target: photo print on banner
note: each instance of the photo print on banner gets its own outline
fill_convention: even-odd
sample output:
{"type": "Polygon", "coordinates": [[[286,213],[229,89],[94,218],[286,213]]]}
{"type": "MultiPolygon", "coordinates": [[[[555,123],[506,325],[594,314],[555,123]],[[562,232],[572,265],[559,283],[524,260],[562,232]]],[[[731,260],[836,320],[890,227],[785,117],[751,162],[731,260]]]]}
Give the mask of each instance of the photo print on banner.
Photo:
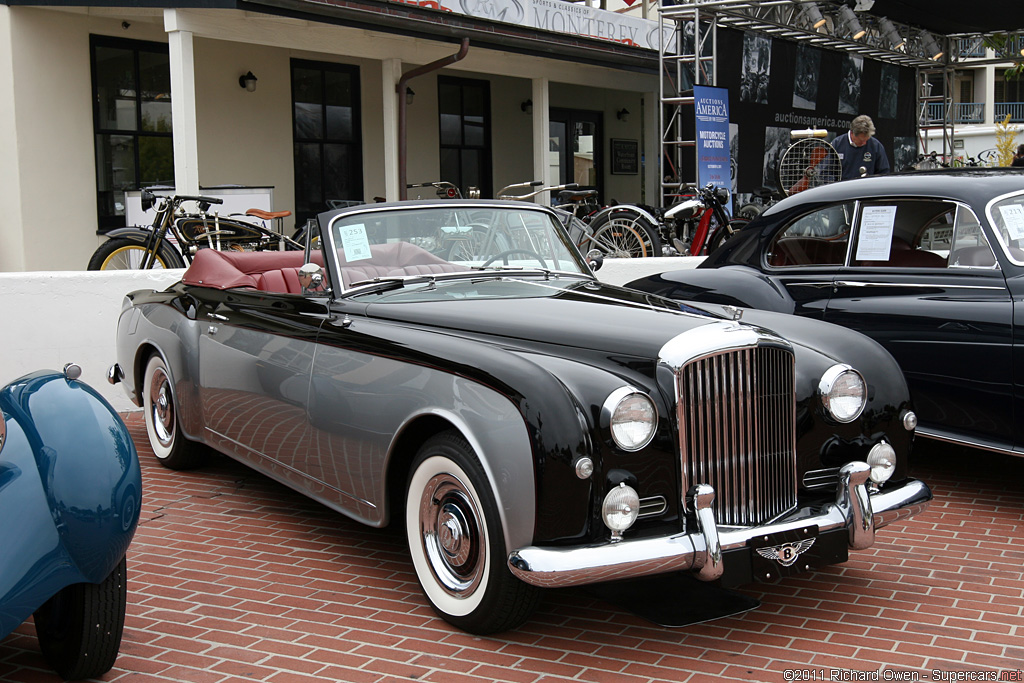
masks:
{"type": "Polygon", "coordinates": [[[743,51],[741,73],[740,102],[767,104],[770,81],[771,53],[772,38],[746,31],[743,41],[743,51]]]}
{"type": "Polygon", "coordinates": [[[864,60],[861,56],[845,55],[842,64],[842,76],[838,104],[838,112],[848,114],[859,114],[859,108],[864,60]]]}
{"type": "Polygon", "coordinates": [[[797,50],[796,71],[794,80],[793,107],[812,110],[817,108],[817,101],[821,56],[820,50],[809,45],[799,44],[797,50]]]}

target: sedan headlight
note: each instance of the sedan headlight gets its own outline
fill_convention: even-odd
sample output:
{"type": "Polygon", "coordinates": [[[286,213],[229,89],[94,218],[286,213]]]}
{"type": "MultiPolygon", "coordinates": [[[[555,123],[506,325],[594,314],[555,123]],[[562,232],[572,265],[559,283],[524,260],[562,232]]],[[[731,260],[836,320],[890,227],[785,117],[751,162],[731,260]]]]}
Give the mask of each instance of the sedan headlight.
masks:
{"type": "Polygon", "coordinates": [[[819,383],[819,390],[824,407],[831,417],[841,423],[848,423],[859,417],[865,407],[867,394],[866,385],[861,375],[848,365],[838,364],[829,368],[823,375],[819,383]]]}
{"type": "Polygon", "coordinates": [[[609,429],[616,446],[627,451],[636,451],[647,445],[653,437],[657,426],[657,409],[649,396],[630,387],[622,387],[609,395],[604,404],[602,412],[604,423],[609,429]]]}

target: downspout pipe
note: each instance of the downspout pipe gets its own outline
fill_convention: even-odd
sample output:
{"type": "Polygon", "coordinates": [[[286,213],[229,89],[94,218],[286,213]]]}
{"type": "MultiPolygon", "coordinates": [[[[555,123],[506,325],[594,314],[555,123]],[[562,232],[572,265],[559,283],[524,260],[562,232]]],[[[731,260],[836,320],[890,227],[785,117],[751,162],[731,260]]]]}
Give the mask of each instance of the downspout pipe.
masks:
{"type": "Polygon", "coordinates": [[[469,38],[463,38],[458,52],[454,54],[415,68],[403,74],[395,87],[398,98],[398,121],[399,131],[398,150],[399,196],[400,200],[407,200],[407,153],[406,84],[411,79],[437,70],[464,59],[468,53],[469,45],[469,38]]]}

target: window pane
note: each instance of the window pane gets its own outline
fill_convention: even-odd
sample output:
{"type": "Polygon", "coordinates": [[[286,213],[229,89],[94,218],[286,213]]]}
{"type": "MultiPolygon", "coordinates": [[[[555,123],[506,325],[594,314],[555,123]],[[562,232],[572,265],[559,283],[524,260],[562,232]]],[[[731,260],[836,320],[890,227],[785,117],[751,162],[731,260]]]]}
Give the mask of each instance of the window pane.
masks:
{"type": "Polygon", "coordinates": [[[125,202],[124,191],[135,187],[135,153],[133,136],[100,134],[96,136],[97,182],[99,209],[99,216],[123,216],[125,212],[125,202]]]}
{"type": "Polygon", "coordinates": [[[442,145],[458,145],[462,143],[460,131],[461,117],[456,114],[442,114],[440,116],[440,141],[442,145]]]}
{"type": "Polygon", "coordinates": [[[166,54],[147,52],[139,52],[140,74],[140,96],[142,111],[142,131],[171,132],[171,96],[169,58],[166,54]]]}
{"type": "Polygon", "coordinates": [[[96,74],[95,93],[98,109],[97,127],[102,130],[136,130],[136,90],[133,51],[119,48],[97,47],[95,51],[96,74]]]}
{"type": "Polygon", "coordinates": [[[139,149],[139,179],[142,186],[157,184],[174,186],[174,169],[173,142],[171,137],[140,136],[138,141],[139,149]]]}
{"type": "Polygon", "coordinates": [[[323,210],[323,194],[321,182],[321,162],[320,145],[313,143],[296,143],[295,148],[296,188],[296,211],[302,214],[317,213],[323,210]]]}
{"type": "Polygon", "coordinates": [[[443,114],[450,114],[461,115],[461,97],[460,88],[456,85],[440,83],[438,88],[439,96],[439,111],[443,114]]]}
{"type": "Polygon", "coordinates": [[[443,148],[440,151],[440,180],[452,182],[457,182],[460,177],[459,149],[443,148]]]}
{"type": "Polygon", "coordinates": [[[825,208],[799,218],[777,236],[766,257],[771,266],[831,265],[840,265],[844,263],[848,244],[853,208],[852,204],[844,204],[825,208]]]}
{"type": "Polygon", "coordinates": [[[481,152],[477,150],[463,149],[461,153],[462,164],[461,189],[465,196],[470,186],[480,188],[482,184],[480,173],[481,173],[481,152]]]}
{"type": "Polygon", "coordinates": [[[321,139],[323,135],[323,96],[320,71],[300,68],[293,68],[293,92],[295,127],[295,137],[302,139],[321,139]]]}
{"type": "Polygon", "coordinates": [[[326,85],[327,127],[326,135],[328,139],[344,141],[351,141],[353,134],[352,118],[353,114],[352,105],[351,79],[348,74],[328,71],[325,74],[326,85]]]}
{"type": "Polygon", "coordinates": [[[486,103],[484,97],[485,89],[481,87],[471,86],[467,86],[462,89],[463,105],[463,113],[468,116],[478,117],[481,121],[486,112],[486,103]]]}
{"type": "Polygon", "coordinates": [[[485,137],[484,118],[477,116],[468,116],[464,118],[464,145],[474,147],[483,147],[486,141],[485,137]]]}
{"type": "Polygon", "coordinates": [[[351,146],[343,144],[325,144],[324,149],[324,200],[333,199],[355,200],[359,198],[353,179],[357,177],[359,170],[354,168],[351,146]]]}

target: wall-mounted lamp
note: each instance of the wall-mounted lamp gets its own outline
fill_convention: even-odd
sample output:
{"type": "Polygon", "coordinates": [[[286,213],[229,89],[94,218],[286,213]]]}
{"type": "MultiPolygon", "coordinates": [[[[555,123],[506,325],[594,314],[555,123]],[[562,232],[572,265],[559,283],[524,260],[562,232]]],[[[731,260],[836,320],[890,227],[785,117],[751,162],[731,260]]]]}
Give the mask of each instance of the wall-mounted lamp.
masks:
{"type": "Polygon", "coordinates": [[[883,37],[889,45],[890,49],[895,50],[899,50],[904,46],[906,41],[899,33],[891,21],[884,17],[879,19],[879,26],[883,37]]]}
{"type": "Polygon", "coordinates": [[[865,36],[867,32],[863,28],[853,11],[847,5],[841,5],[838,12],[841,21],[849,33],[852,40],[859,40],[865,36]]]}
{"type": "Polygon", "coordinates": [[[239,86],[249,92],[254,92],[256,88],[257,77],[249,70],[247,73],[239,77],[239,86]]]}
{"type": "Polygon", "coordinates": [[[944,52],[937,42],[933,35],[926,31],[922,31],[921,36],[922,44],[926,57],[934,61],[939,59],[943,56],[944,52]]]}
{"type": "Polygon", "coordinates": [[[405,93],[405,101],[407,106],[412,104],[415,96],[415,92],[411,88],[407,86],[405,93]]]}
{"type": "Polygon", "coordinates": [[[616,113],[617,120],[624,122],[625,124],[628,120],[630,113],[625,107],[616,113]]]}
{"type": "Polygon", "coordinates": [[[527,99],[521,103],[521,109],[524,114],[532,115],[533,110],[533,106],[532,99],[527,99]]]}
{"type": "Polygon", "coordinates": [[[128,30],[131,26],[130,22],[126,21],[121,21],[121,26],[123,30],[128,30]]]}
{"type": "Polygon", "coordinates": [[[801,11],[805,19],[813,30],[817,30],[826,24],[826,20],[822,15],[817,5],[813,3],[808,3],[803,5],[802,6],[801,11]]]}

